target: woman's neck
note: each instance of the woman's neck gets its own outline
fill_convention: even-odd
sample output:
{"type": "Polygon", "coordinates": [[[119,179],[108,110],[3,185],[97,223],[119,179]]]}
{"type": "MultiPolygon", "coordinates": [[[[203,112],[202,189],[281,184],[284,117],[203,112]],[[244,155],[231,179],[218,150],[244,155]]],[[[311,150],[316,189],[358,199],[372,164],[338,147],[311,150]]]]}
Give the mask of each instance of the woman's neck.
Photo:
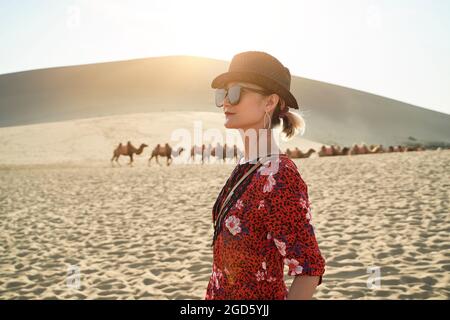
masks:
{"type": "Polygon", "coordinates": [[[252,129],[248,130],[240,130],[241,136],[243,142],[244,148],[244,162],[268,155],[273,154],[280,154],[281,152],[275,139],[272,129],[261,129],[259,130],[252,129]]]}

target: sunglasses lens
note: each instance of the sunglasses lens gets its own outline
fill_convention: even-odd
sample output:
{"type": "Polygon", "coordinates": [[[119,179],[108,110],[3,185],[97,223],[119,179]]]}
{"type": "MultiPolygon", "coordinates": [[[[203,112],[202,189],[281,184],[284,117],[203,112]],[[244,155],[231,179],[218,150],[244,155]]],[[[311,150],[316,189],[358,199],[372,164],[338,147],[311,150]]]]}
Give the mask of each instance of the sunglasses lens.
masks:
{"type": "Polygon", "coordinates": [[[217,107],[221,107],[225,98],[226,94],[226,90],[224,89],[216,89],[215,98],[215,102],[217,107]]]}
{"type": "Polygon", "coordinates": [[[228,91],[228,96],[230,103],[230,104],[235,105],[239,103],[240,97],[241,88],[239,85],[235,85],[235,86],[230,87],[228,91]]]}

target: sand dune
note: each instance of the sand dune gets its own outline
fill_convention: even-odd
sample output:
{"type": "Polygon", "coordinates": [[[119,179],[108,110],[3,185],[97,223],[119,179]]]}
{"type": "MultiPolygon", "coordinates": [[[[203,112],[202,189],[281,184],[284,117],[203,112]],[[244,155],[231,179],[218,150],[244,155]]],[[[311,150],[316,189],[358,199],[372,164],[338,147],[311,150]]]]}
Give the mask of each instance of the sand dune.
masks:
{"type": "MultiPolygon", "coordinates": [[[[212,254],[209,244],[212,235],[211,210],[214,199],[234,166],[230,165],[151,167],[144,166],[112,168],[107,164],[95,167],[52,164],[48,166],[1,167],[0,172],[0,248],[0,298],[34,298],[175,299],[202,299],[211,272],[212,254]],[[68,266],[76,266],[80,273],[80,288],[67,285],[68,266]]],[[[450,298],[450,247],[449,212],[450,150],[295,160],[308,185],[316,234],[327,263],[323,285],[319,287],[315,297],[319,299],[387,299],[450,298]],[[367,267],[380,267],[382,286],[378,289],[367,289],[367,267]]]]}
{"type": "MultiPolygon", "coordinates": [[[[228,69],[229,62],[198,57],[182,56],[160,57],[36,70],[0,75],[0,126],[13,126],[125,114],[174,111],[221,112],[214,105],[214,91],[209,87],[213,78],[228,69]]],[[[300,109],[309,125],[304,138],[329,145],[334,144],[349,145],[356,143],[394,145],[410,143],[435,144],[450,144],[450,115],[422,108],[384,97],[328,83],[293,76],[291,87],[300,104],[300,109]]]]}

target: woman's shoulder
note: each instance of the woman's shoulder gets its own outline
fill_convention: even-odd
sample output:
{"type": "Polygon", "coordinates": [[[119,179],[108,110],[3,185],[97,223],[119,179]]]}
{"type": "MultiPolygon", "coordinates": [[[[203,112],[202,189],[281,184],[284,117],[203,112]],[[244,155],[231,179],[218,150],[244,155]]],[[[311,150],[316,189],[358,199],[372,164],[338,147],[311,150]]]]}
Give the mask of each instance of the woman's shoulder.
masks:
{"type": "Polygon", "coordinates": [[[289,172],[294,172],[299,174],[298,168],[295,162],[290,158],[286,155],[284,153],[281,157],[280,155],[280,161],[282,169],[289,172]]]}
{"type": "Polygon", "coordinates": [[[265,175],[270,175],[274,176],[279,175],[300,175],[298,168],[294,161],[285,154],[280,154],[272,157],[262,162],[262,166],[258,170],[259,173],[265,175]]]}
{"type": "Polygon", "coordinates": [[[270,161],[266,161],[258,170],[259,179],[263,192],[272,191],[279,191],[270,193],[277,194],[280,192],[285,192],[294,194],[299,193],[308,193],[308,187],[301,175],[295,162],[286,155],[278,155],[280,156],[270,161]]]}

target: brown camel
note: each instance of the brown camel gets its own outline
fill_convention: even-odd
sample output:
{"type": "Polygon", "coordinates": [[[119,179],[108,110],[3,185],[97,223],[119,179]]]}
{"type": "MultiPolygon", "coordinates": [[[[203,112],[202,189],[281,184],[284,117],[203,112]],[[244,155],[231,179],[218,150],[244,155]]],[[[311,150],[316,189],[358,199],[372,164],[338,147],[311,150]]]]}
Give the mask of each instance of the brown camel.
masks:
{"type": "Polygon", "coordinates": [[[370,145],[368,148],[364,143],[360,146],[357,144],[355,144],[351,147],[343,147],[336,145],[331,145],[329,148],[323,145],[318,153],[320,157],[334,156],[353,155],[364,154],[381,153],[388,152],[389,149],[385,151],[382,145],[370,145]]]}
{"type": "Polygon", "coordinates": [[[111,159],[111,164],[114,165],[113,161],[115,160],[117,164],[121,165],[118,161],[118,160],[121,155],[128,156],[130,157],[130,161],[128,165],[132,166],[133,160],[133,154],[139,155],[143,152],[144,148],[148,146],[149,145],[143,144],[142,143],[138,149],[133,146],[129,140],[126,145],[122,145],[122,143],[119,143],[119,144],[115,149],[113,153],[113,157],[111,159]]]}
{"type": "Polygon", "coordinates": [[[227,158],[234,159],[234,162],[237,162],[238,158],[239,155],[243,155],[242,154],[235,144],[233,147],[228,147],[226,143],[225,143],[223,147],[222,158],[223,163],[225,163],[227,158]]]}
{"type": "Polygon", "coordinates": [[[191,147],[191,154],[190,154],[192,162],[196,161],[195,160],[195,156],[198,154],[202,155],[201,156],[201,161],[202,165],[204,163],[205,153],[205,144],[202,144],[202,146],[197,146],[195,145],[191,147]]]}
{"type": "Polygon", "coordinates": [[[219,143],[217,143],[215,147],[211,147],[211,149],[209,149],[210,155],[211,156],[216,158],[217,160],[222,159],[223,148],[221,144],[219,143]]]}
{"type": "Polygon", "coordinates": [[[305,153],[303,153],[297,146],[294,150],[290,150],[289,147],[286,151],[286,155],[287,153],[288,157],[293,159],[300,158],[309,158],[311,154],[315,152],[315,150],[311,148],[305,153]]]}
{"type": "Polygon", "coordinates": [[[220,143],[217,143],[215,147],[211,149],[211,156],[216,158],[218,160],[223,159],[223,152],[224,148],[223,147],[220,143]]]}
{"type": "Polygon", "coordinates": [[[224,147],[223,157],[223,161],[225,162],[227,158],[234,159],[234,162],[237,162],[238,155],[239,153],[238,149],[236,145],[234,145],[231,147],[227,147],[227,144],[225,144],[224,147]]]}
{"type": "Polygon", "coordinates": [[[350,149],[349,147],[344,147],[342,150],[341,156],[342,155],[349,155],[350,149]]]}
{"type": "Polygon", "coordinates": [[[242,157],[243,154],[239,148],[238,149],[236,145],[234,145],[233,148],[233,158],[236,159],[236,162],[238,158],[242,157]]]}
{"type": "Polygon", "coordinates": [[[210,142],[206,148],[205,148],[203,152],[202,162],[203,164],[203,161],[207,160],[208,163],[210,163],[210,157],[216,155],[213,155],[213,151],[215,153],[211,143],[210,142]]]}
{"type": "Polygon", "coordinates": [[[354,144],[351,148],[349,152],[350,155],[359,155],[372,153],[370,149],[364,144],[363,143],[360,147],[358,144],[354,144]]]}
{"type": "Polygon", "coordinates": [[[385,150],[382,145],[371,145],[368,147],[364,144],[360,146],[358,144],[354,144],[350,149],[349,153],[350,155],[367,154],[383,153],[388,152],[394,152],[389,150],[391,149],[389,148],[385,150]]]}
{"type": "Polygon", "coordinates": [[[407,146],[406,149],[407,152],[414,151],[424,151],[425,149],[423,147],[419,146],[407,146]]]}
{"type": "Polygon", "coordinates": [[[210,158],[211,156],[215,157],[216,153],[214,148],[213,148],[211,143],[209,143],[207,147],[203,144],[200,148],[199,146],[195,146],[191,147],[191,161],[195,163],[195,158],[197,154],[201,154],[201,162],[203,165],[206,161],[210,164],[210,158]]]}
{"type": "Polygon", "coordinates": [[[323,145],[318,153],[319,157],[335,156],[342,155],[343,151],[342,151],[340,146],[335,146],[333,145],[329,147],[327,147],[323,145]]]}
{"type": "Polygon", "coordinates": [[[400,145],[396,145],[398,146],[389,146],[387,150],[387,152],[405,152],[406,150],[406,148],[400,145]]]}
{"type": "Polygon", "coordinates": [[[211,157],[215,157],[218,161],[222,160],[225,164],[226,158],[234,159],[236,163],[238,158],[243,154],[235,144],[233,147],[228,147],[226,143],[223,147],[220,143],[217,143],[216,147],[212,147],[211,143],[207,147],[203,144],[200,148],[200,146],[195,146],[195,145],[191,147],[191,159],[194,163],[196,154],[201,154],[202,158],[201,163],[203,164],[205,161],[207,158],[209,163],[211,157]]]}
{"type": "Polygon", "coordinates": [[[371,153],[384,153],[386,152],[383,147],[382,145],[371,145],[370,147],[371,153]]]}
{"type": "Polygon", "coordinates": [[[162,147],[159,143],[153,150],[151,156],[148,161],[148,165],[150,166],[151,164],[151,160],[155,157],[157,164],[160,165],[158,158],[159,156],[167,158],[166,163],[168,167],[172,162],[173,158],[171,157],[175,157],[181,155],[185,148],[179,147],[177,151],[173,151],[169,144],[167,143],[163,146],[162,147]]]}

